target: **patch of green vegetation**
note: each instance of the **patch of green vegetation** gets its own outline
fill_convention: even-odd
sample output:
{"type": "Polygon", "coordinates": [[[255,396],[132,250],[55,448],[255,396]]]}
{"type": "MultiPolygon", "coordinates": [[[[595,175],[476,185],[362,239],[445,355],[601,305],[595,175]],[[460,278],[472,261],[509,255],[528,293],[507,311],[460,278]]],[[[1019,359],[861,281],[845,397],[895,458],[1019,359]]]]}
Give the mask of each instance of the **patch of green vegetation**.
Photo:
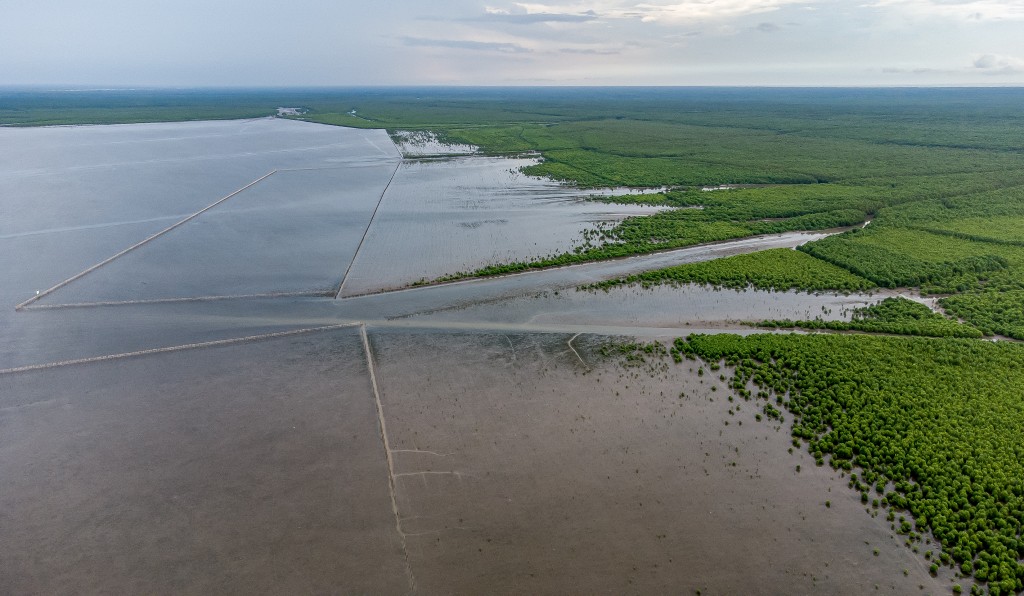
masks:
{"type": "MultiPolygon", "coordinates": [[[[680,208],[642,218],[631,218],[618,225],[586,233],[583,244],[572,253],[548,256],[531,263],[513,263],[460,275],[484,275],[629,255],[753,235],[856,226],[875,217],[870,227],[855,238],[853,234],[808,245],[803,251],[886,287],[922,287],[927,293],[966,291],[988,282],[994,272],[1015,269],[1016,254],[986,245],[956,245],[955,240],[970,240],[962,230],[940,228],[969,216],[974,226],[983,227],[1006,245],[1019,236],[1016,214],[1024,215],[1021,201],[1024,169],[903,175],[887,178],[867,177],[826,184],[781,185],[706,191],[696,188],[680,188],[656,194],[601,198],[605,202],[642,203],[680,208]],[[935,235],[949,236],[954,242],[935,242],[935,235]]],[[[597,182],[607,184],[618,181],[608,179],[597,182]]]]}
{"type": "Polygon", "coordinates": [[[583,174],[566,179],[574,183],[637,186],[689,185],[735,183],[766,184],[801,184],[839,181],[844,179],[901,175],[913,170],[916,174],[982,171],[1004,168],[1018,161],[1015,156],[998,152],[887,144],[858,139],[817,138],[734,126],[699,125],[638,120],[597,120],[551,124],[544,129],[547,138],[535,144],[545,157],[542,163],[527,169],[528,173],[553,176],[547,164],[560,164],[583,174]]]}
{"type": "Polygon", "coordinates": [[[838,331],[856,331],[917,336],[940,337],[983,338],[983,333],[974,327],[956,322],[934,312],[925,305],[903,298],[886,298],[886,299],[875,305],[854,309],[850,321],[827,321],[819,319],[802,321],[784,320],[772,320],[760,322],[758,326],[776,328],[826,329],[838,331]]]}
{"type": "Polygon", "coordinates": [[[627,364],[634,363],[646,363],[648,359],[655,359],[660,360],[666,358],[669,352],[662,343],[656,341],[646,342],[611,341],[604,344],[597,351],[604,358],[619,357],[627,364]]]}
{"type": "Polygon", "coordinates": [[[823,290],[864,291],[875,287],[873,283],[850,272],[800,252],[789,249],[772,249],[754,253],[654,270],[591,285],[588,289],[605,289],[622,284],[639,284],[645,286],[657,284],[679,284],[694,283],[740,289],[751,287],[764,290],[798,290],[808,292],[823,290]]]}
{"type": "Polygon", "coordinates": [[[801,246],[799,250],[824,261],[834,264],[869,280],[882,287],[921,287],[923,291],[932,293],[964,291],[976,287],[993,272],[1007,269],[1010,263],[1004,255],[1007,251],[982,245],[973,245],[961,240],[913,230],[877,227],[871,229],[857,230],[801,246]]]}
{"type": "MultiPolygon", "coordinates": [[[[350,89],[158,90],[53,91],[24,89],[0,89],[0,125],[74,124],[261,117],[274,114],[279,106],[303,108],[302,120],[355,127],[434,131],[442,141],[470,143],[494,154],[536,152],[543,160],[526,171],[585,186],[673,187],[660,195],[614,199],[683,208],[587,232],[575,249],[528,262],[496,264],[477,271],[450,276],[486,275],[620,257],[762,234],[854,226],[873,219],[868,229],[805,245],[804,252],[882,287],[919,287],[926,293],[980,294],[951,303],[986,332],[1016,334],[1020,321],[1007,300],[982,296],[984,292],[1024,290],[1024,145],[1021,89],[941,89],[901,90],[609,88],[364,88],[350,89]],[[702,193],[700,185],[768,185],[702,193]]],[[[823,280],[764,281],[762,264],[750,260],[750,272],[732,271],[724,283],[768,283],[822,289],[823,280]]],[[[847,290],[851,279],[838,278],[833,289],[847,290]]]]}
{"type": "Polygon", "coordinates": [[[0,91],[0,125],[13,126],[27,126],[132,123],[166,121],[212,120],[266,117],[276,113],[276,107],[291,105],[283,103],[275,103],[272,98],[252,92],[224,90],[115,90],[74,92],[6,89],[0,91]]]}
{"type": "Polygon", "coordinates": [[[978,328],[987,335],[998,334],[1024,341],[1024,291],[1015,291],[989,291],[945,297],[939,300],[939,305],[950,314],[959,318],[978,328]]]}
{"type": "Polygon", "coordinates": [[[955,294],[939,301],[946,310],[988,335],[997,334],[1024,340],[1024,238],[1020,227],[1024,220],[1024,189],[1014,186],[1005,189],[906,203],[881,209],[869,228],[806,244],[800,250],[870,279],[882,287],[920,287],[922,293],[955,294]]]}
{"type": "Polygon", "coordinates": [[[837,335],[753,335],[694,335],[673,344],[674,354],[735,367],[730,387],[744,399],[758,399],[769,418],[779,405],[793,418],[792,435],[821,463],[849,472],[849,486],[864,496],[873,490],[886,494],[881,504],[897,514],[893,527],[913,545],[930,533],[942,546],[941,561],[958,566],[993,593],[1007,594],[1024,590],[1024,542],[1021,535],[1024,506],[1024,443],[1019,436],[1024,424],[1024,345],[969,340],[837,335]],[[762,390],[752,397],[750,382],[762,390]]]}
{"type": "Polygon", "coordinates": [[[974,241],[1001,243],[1024,246],[1024,216],[995,216],[951,221],[934,222],[932,226],[924,229],[933,233],[946,234],[956,237],[974,241]]]}
{"type": "Polygon", "coordinates": [[[437,281],[501,274],[631,256],[759,235],[776,234],[793,231],[837,228],[855,225],[863,221],[864,213],[854,210],[836,210],[768,221],[732,221],[707,210],[675,209],[647,216],[631,217],[614,226],[583,231],[583,242],[570,252],[554,254],[529,261],[491,265],[474,271],[457,273],[437,281]]]}

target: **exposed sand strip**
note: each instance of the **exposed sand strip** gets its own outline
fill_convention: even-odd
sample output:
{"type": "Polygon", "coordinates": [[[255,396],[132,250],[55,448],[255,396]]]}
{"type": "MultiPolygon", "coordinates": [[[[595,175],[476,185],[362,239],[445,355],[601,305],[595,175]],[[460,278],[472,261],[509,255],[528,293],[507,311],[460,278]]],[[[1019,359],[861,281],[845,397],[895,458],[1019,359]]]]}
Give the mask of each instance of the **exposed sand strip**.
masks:
{"type": "Polygon", "coordinates": [[[583,366],[588,370],[590,370],[590,368],[577,351],[573,346],[572,343],[581,333],[577,333],[571,338],[567,342],[567,344],[570,349],[576,356],[583,366]]]}

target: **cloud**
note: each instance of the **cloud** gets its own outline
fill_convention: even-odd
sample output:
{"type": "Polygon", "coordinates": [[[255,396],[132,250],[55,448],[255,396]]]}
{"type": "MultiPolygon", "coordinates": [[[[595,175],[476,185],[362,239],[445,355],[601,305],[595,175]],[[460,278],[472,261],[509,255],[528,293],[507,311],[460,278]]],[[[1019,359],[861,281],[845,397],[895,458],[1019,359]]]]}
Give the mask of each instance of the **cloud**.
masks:
{"type": "Polygon", "coordinates": [[[665,35],[661,38],[671,41],[684,41],[690,38],[698,37],[704,34],[700,31],[686,31],[688,32],[665,35]]]}
{"type": "Polygon", "coordinates": [[[994,68],[997,64],[997,57],[991,54],[987,54],[978,57],[975,59],[973,64],[975,68],[983,69],[994,68]]]}
{"type": "Polygon", "coordinates": [[[889,67],[885,67],[880,70],[885,74],[901,74],[922,75],[945,74],[957,74],[957,71],[948,69],[940,69],[924,67],[913,68],[889,67]]]}
{"type": "Polygon", "coordinates": [[[526,25],[544,23],[578,23],[596,20],[599,16],[593,10],[577,13],[525,12],[512,12],[504,10],[489,8],[485,14],[472,20],[488,22],[494,22],[526,25]]]}
{"type": "Polygon", "coordinates": [[[496,42],[485,42],[470,40],[431,39],[425,38],[407,37],[403,37],[402,40],[405,46],[422,47],[433,47],[505,53],[527,53],[532,51],[530,49],[514,43],[496,42]]]}
{"type": "Polygon", "coordinates": [[[975,57],[972,64],[974,69],[983,73],[991,75],[1010,74],[1016,74],[1024,72],[1024,60],[1012,57],[992,54],[983,54],[975,57]]]}
{"type": "Polygon", "coordinates": [[[906,13],[911,16],[947,18],[964,21],[1011,20],[1024,20],[1024,0],[878,0],[866,6],[875,8],[892,9],[906,13]]]}
{"type": "Polygon", "coordinates": [[[690,1],[668,4],[637,4],[636,9],[644,13],[642,20],[649,22],[654,21],[674,21],[726,19],[775,11],[785,6],[794,5],[804,5],[813,3],[806,0],[720,0],[709,2],[691,0],[690,1]]]}
{"type": "Polygon", "coordinates": [[[586,48],[582,49],[574,48],[563,48],[558,51],[564,54],[593,55],[613,55],[620,54],[621,50],[611,49],[602,49],[586,48]]]}
{"type": "Polygon", "coordinates": [[[765,33],[772,33],[780,31],[781,27],[774,23],[768,22],[762,22],[755,28],[759,31],[765,33]]]}
{"type": "Polygon", "coordinates": [[[919,75],[928,74],[969,75],[987,75],[991,76],[1024,74],[1024,61],[1015,57],[992,54],[980,54],[973,57],[969,66],[963,66],[955,69],[887,67],[880,69],[883,74],[906,74],[919,75]]]}
{"type": "Polygon", "coordinates": [[[620,0],[595,0],[585,3],[574,0],[556,1],[547,3],[514,3],[510,9],[488,8],[489,14],[500,14],[518,18],[533,17],[550,19],[553,15],[563,15],[567,17],[590,17],[594,19],[631,19],[646,22],[670,22],[720,20],[775,11],[787,6],[816,4],[818,0],[691,0],[668,2],[662,1],[632,2],[620,0]]]}

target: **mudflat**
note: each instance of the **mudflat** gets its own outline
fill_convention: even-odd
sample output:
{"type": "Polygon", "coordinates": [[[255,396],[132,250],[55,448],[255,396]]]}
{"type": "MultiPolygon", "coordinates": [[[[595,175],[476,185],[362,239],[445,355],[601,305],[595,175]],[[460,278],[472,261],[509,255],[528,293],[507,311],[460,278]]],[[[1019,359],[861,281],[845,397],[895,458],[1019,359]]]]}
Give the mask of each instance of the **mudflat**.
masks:
{"type": "Polygon", "coordinates": [[[700,589],[704,593],[854,593],[878,588],[897,593],[941,588],[909,551],[894,541],[881,518],[871,518],[834,470],[815,467],[807,454],[787,454],[788,433],[729,403],[718,379],[657,357],[638,364],[602,355],[599,348],[614,338],[567,334],[422,331],[368,328],[369,361],[356,327],[3,376],[0,454],[4,589],[11,592],[210,591],[388,593],[666,593],[700,589]]]}
{"type": "Polygon", "coordinates": [[[519,227],[535,226],[537,247],[555,251],[566,231],[629,214],[625,208],[577,203],[572,191],[510,172],[486,157],[403,165],[385,133],[272,121],[1,131],[24,148],[0,169],[8,215],[0,225],[0,266],[6,274],[0,300],[0,592],[676,593],[831,593],[944,591],[948,576],[930,577],[920,559],[896,541],[887,524],[866,511],[839,473],[790,447],[788,427],[755,419],[754,408],[731,402],[717,374],[699,375],[695,364],[650,357],[639,363],[601,350],[608,342],[667,341],[698,329],[754,332],[736,319],[824,316],[841,319],[874,296],[719,291],[696,287],[577,292],[574,287],[647,268],[803,243],[822,234],[788,233],[539,272],[364,295],[495,257],[519,257],[519,253],[472,254],[464,263],[445,251],[456,237],[483,245],[495,227],[514,248],[519,227]],[[239,189],[244,191],[151,241],[146,239],[239,189]],[[16,312],[13,306],[84,271],[83,275],[16,312]],[[134,249],[98,268],[88,269],[140,242],[134,249]],[[333,295],[351,272],[349,294],[333,295]],[[55,146],[75,149],[47,162],[55,146]],[[422,180],[434,182],[428,195],[415,191],[422,180]],[[411,235],[426,220],[428,238],[411,235]],[[535,208],[553,217],[541,226],[535,208]]]}
{"type": "Polygon", "coordinates": [[[296,592],[401,593],[405,587],[404,559],[390,504],[387,468],[362,347],[355,329],[327,333],[0,376],[0,475],[5,479],[0,494],[0,570],[0,590],[7,593],[269,593],[296,592]]]}
{"type": "Polygon", "coordinates": [[[815,467],[810,455],[786,453],[790,439],[787,430],[755,419],[753,408],[730,415],[723,382],[693,372],[692,363],[674,364],[660,358],[633,365],[599,354],[608,337],[558,334],[412,333],[383,330],[370,335],[395,466],[395,489],[415,585],[425,593],[732,593],[865,593],[879,589],[891,594],[946,590],[906,548],[895,542],[883,518],[871,518],[835,470],[815,467]]]}

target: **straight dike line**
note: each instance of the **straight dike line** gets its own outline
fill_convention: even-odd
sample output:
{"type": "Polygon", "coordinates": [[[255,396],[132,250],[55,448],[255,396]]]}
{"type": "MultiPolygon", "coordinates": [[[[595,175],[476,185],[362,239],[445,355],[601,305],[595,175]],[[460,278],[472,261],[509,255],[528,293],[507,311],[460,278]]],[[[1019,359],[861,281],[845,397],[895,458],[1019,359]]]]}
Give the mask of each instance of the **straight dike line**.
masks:
{"type": "Polygon", "coordinates": [[[406,535],[402,528],[401,518],[397,504],[393,455],[387,434],[385,419],[374,367],[373,359],[365,324],[359,324],[362,343],[364,349],[375,402],[379,425],[380,434],[385,452],[389,475],[389,492],[392,510],[395,520],[395,528],[400,540],[405,562],[406,574],[411,592],[416,592],[416,585],[410,562],[406,542],[406,535]]]}
{"type": "Polygon", "coordinates": [[[57,290],[75,281],[126,254],[158,238],[194,219],[198,216],[257,184],[274,174],[277,170],[272,171],[240,188],[202,209],[137,243],[73,276],[15,306],[15,310],[21,310],[57,290]]]}
{"type": "Polygon", "coordinates": [[[335,299],[339,298],[343,289],[348,276],[353,266],[371,227],[376,215],[389,188],[404,161],[399,161],[391,177],[383,190],[356,249],[339,285],[337,292],[334,295],[335,299]]]}
{"type": "Polygon", "coordinates": [[[317,290],[290,292],[275,292],[232,295],[216,295],[173,298],[164,298],[117,301],[109,301],[74,303],[34,305],[24,306],[20,310],[44,310],[94,308],[116,306],[126,306],[206,302],[249,299],[276,298],[327,297],[334,297],[334,290],[317,290]]]}
{"type": "Polygon", "coordinates": [[[132,358],[155,354],[166,353],[211,347],[248,343],[275,338],[285,337],[358,326],[359,322],[339,324],[262,334],[237,338],[226,339],[149,349],[129,352],[25,366],[0,370],[0,376],[12,374],[65,367],[69,366],[132,358]]]}

